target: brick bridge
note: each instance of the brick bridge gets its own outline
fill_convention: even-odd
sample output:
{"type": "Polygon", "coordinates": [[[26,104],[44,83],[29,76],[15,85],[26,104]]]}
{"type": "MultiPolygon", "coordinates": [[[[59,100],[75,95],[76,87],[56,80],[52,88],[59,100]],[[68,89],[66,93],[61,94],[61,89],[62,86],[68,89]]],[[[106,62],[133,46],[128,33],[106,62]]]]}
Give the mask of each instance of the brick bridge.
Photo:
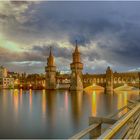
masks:
{"type": "Polygon", "coordinates": [[[70,64],[71,74],[69,75],[61,75],[57,76],[56,73],[56,67],[53,54],[52,55],[51,48],[50,49],[50,54],[48,58],[47,59],[47,66],[45,67],[46,75],[46,84],[45,88],[48,89],[60,89],[62,88],[69,89],[72,91],[76,91],[83,90],[83,88],[96,84],[97,85],[104,87],[106,93],[107,93],[111,92],[112,94],[113,89],[121,86],[126,85],[135,87],[140,88],[140,72],[127,72],[121,73],[113,72],[111,68],[109,66],[107,69],[105,73],[106,74],[83,74],[82,71],[84,67],[82,62],[81,61],[80,53],[78,49],[77,40],[75,50],[72,55],[72,63],[70,64]]]}
{"type": "Polygon", "coordinates": [[[126,85],[138,88],[140,88],[140,73],[138,72],[126,72],[120,73],[116,72],[112,72],[112,69],[111,72],[113,74],[109,75],[108,72],[110,70],[109,66],[105,74],[87,74],[83,75],[83,85],[85,89],[87,87],[95,84],[100,86],[106,88],[106,86],[110,85],[112,89],[114,89],[118,87],[126,85]]]}
{"type": "MultiPolygon", "coordinates": [[[[106,73],[102,74],[83,74],[82,77],[83,87],[85,88],[89,86],[96,85],[103,87],[106,89],[109,88],[111,90],[112,90],[118,87],[126,85],[138,88],[140,88],[140,72],[121,72],[123,73],[113,72],[110,68],[109,66],[106,71],[106,73]]],[[[57,84],[59,84],[63,87],[68,88],[70,87],[70,75],[61,75],[57,77],[57,84]]]]}

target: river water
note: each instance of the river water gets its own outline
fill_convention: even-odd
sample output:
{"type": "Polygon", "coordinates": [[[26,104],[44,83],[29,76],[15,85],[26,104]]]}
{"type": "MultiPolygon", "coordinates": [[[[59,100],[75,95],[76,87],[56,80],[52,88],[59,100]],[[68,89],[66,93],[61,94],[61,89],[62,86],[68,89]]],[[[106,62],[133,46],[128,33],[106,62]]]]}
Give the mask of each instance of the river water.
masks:
{"type": "Polygon", "coordinates": [[[60,91],[50,91],[40,90],[36,91],[30,90],[26,91],[18,90],[0,90],[0,138],[68,138],[88,126],[88,120],[89,116],[105,116],[112,112],[126,105],[128,99],[135,99],[139,96],[139,91],[135,90],[136,91],[117,91],[112,95],[104,94],[104,92],[100,90],[93,91],[79,92],[60,91]]]}

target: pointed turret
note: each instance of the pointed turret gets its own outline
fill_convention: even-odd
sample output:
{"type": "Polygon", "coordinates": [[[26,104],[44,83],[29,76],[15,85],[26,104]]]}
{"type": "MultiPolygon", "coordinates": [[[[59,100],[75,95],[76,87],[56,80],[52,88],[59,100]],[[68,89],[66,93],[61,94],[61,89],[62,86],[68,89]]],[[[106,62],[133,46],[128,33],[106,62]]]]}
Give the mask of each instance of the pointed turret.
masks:
{"type": "Polygon", "coordinates": [[[112,68],[111,70],[110,66],[108,66],[106,71],[108,72],[112,72],[112,68]]]}
{"type": "Polygon", "coordinates": [[[48,61],[47,64],[49,66],[55,66],[54,59],[54,57],[52,53],[52,48],[50,46],[50,51],[49,56],[47,60],[48,61]]]}
{"type": "Polygon", "coordinates": [[[80,63],[81,59],[80,57],[80,53],[78,49],[78,46],[77,41],[76,39],[76,44],[74,53],[73,54],[73,63],[76,62],[80,63]]]}
{"type": "Polygon", "coordinates": [[[50,56],[52,56],[52,47],[50,47],[50,56]]]}
{"type": "Polygon", "coordinates": [[[70,90],[83,90],[82,79],[82,74],[83,64],[81,62],[79,49],[78,51],[77,39],[76,41],[76,44],[74,53],[72,54],[73,56],[73,61],[70,65],[72,73],[71,74],[71,79],[70,90]]]}
{"type": "Polygon", "coordinates": [[[52,53],[52,48],[50,47],[49,57],[47,59],[47,65],[45,69],[46,73],[46,89],[56,89],[56,68],[54,60],[54,57],[52,53]]]}
{"type": "Polygon", "coordinates": [[[78,48],[77,39],[76,42],[75,53],[79,53],[78,48]]]}

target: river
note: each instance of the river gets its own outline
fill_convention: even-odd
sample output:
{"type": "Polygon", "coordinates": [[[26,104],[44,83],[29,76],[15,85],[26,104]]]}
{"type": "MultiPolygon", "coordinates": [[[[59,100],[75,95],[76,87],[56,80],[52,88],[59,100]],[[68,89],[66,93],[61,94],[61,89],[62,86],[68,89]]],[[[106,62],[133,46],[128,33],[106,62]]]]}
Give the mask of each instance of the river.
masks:
{"type": "Polygon", "coordinates": [[[122,107],[127,104],[127,99],[136,99],[139,94],[139,90],[131,91],[117,91],[112,95],[106,94],[101,90],[81,92],[71,92],[64,90],[53,91],[37,90],[27,90],[29,91],[17,90],[0,90],[0,138],[68,138],[88,126],[88,116],[105,116],[114,111],[122,107]]]}

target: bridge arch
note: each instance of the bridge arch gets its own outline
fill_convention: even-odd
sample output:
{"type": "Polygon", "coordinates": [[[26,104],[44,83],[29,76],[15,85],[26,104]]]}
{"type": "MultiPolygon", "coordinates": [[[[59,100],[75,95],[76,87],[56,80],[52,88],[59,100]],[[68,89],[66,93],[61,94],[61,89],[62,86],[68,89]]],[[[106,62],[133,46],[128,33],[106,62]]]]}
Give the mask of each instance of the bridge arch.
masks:
{"type": "Polygon", "coordinates": [[[121,91],[125,90],[123,91],[127,90],[125,91],[135,90],[139,90],[139,84],[135,83],[137,84],[127,83],[121,83],[123,84],[119,84],[115,86],[114,85],[114,90],[121,90],[119,91],[123,90],[121,91]]]}
{"type": "Polygon", "coordinates": [[[84,87],[84,90],[104,90],[106,88],[102,85],[97,84],[93,84],[95,83],[91,84],[87,86],[84,87]]]}
{"type": "Polygon", "coordinates": [[[122,85],[121,85],[114,88],[114,90],[119,91],[126,91],[137,90],[140,89],[136,86],[131,85],[133,86],[130,85],[130,86],[126,84],[122,85]]]}

